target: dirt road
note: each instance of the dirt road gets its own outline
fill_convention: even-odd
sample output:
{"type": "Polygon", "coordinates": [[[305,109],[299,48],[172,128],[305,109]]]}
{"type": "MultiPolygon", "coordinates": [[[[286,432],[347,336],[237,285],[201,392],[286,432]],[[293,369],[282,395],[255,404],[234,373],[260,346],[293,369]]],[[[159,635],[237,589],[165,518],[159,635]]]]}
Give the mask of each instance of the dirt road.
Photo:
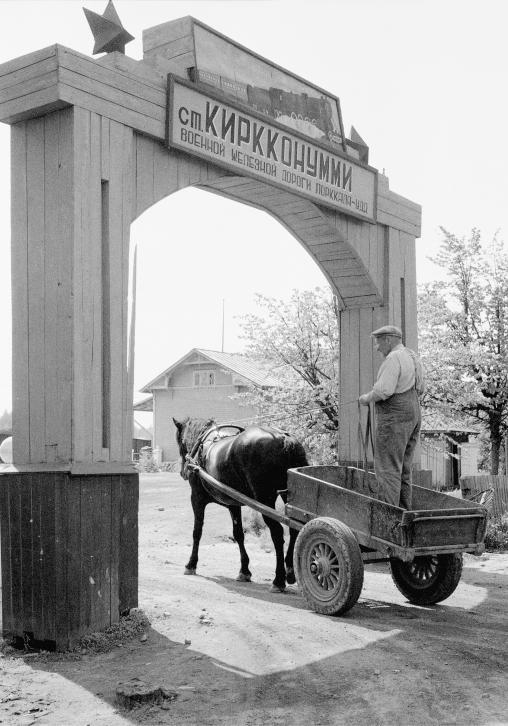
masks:
{"type": "Polygon", "coordinates": [[[141,476],[140,517],[140,606],[152,622],[145,641],[138,638],[104,655],[84,655],[73,661],[45,661],[36,655],[27,659],[0,657],[0,723],[16,726],[35,724],[74,726],[117,726],[135,723],[192,726],[270,726],[283,723],[299,726],[418,726],[424,724],[486,726],[508,724],[508,554],[485,555],[480,558],[466,557],[463,577],[456,592],[443,604],[430,608],[412,606],[398,593],[384,565],[367,566],[363,593],[357,605],[343,618],[329,618],[309,611],[299,594],[269,594],[268,588],[273,576],[274,560],[269,541],[251,534],[246,538],[254,579],[252,583],[235,582],[239,564],[237,547],[231,540],[229,512],[216,506],[208,507],[197,577],[182,575],[190,548],[192,524],[188,485],[173,473],[141,476]],[[113,702],[117,684],[133,678],[162,685],[178,694],[174,701],[158,706],[120,713],[113,702]]]}

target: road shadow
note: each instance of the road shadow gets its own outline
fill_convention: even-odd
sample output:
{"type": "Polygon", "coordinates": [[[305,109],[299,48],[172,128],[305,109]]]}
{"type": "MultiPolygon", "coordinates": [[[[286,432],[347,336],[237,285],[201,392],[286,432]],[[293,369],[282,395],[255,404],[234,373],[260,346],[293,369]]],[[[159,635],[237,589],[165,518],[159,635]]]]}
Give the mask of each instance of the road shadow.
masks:
{"type": "MultiPolygon", "coordinates": [[[[147,706],[121,712],[124,719],[135,724],[177,724],[181,726],[244,726],[287,723],[317,726],[339,726],[346,723],[358,726],[392,726],[504,724],[507,704],[505,680],[508,664],[505,645],[508,620],[506,609],[507,576],[465,568],[464,581],[486,589],[486,599],[470,610],[444,604],[426,608],[364,598],[344,617],[328,617],[310,613],[326,629],[331,644],[337,644],[337,652],[323,658],[309,637],[307,662],[272,673],[249,672],[222,660],[197,652],[192,646],[170,640],[153,627],[149,630],[147,643],[134,641],[108,654],[84,656],[78,661],[28,659],[31,668],[59,674],[112,706],[116,705],[113,685],[136,677],[148,683],[160,685],[178,694],[174,700],[162,706],[147,706]],[[350,625],[373,634],[369,642],[352,647],[340,648],[350,625]]],[[[226,591],[265,602],[269,606],[280,603],[296,611],[308,608],[300,596],[268,593],[266,583],[240,583],[220,577],[208,578],[226,591]]],[[[267,637],[267,654],[271,648],[267,637]]]]}

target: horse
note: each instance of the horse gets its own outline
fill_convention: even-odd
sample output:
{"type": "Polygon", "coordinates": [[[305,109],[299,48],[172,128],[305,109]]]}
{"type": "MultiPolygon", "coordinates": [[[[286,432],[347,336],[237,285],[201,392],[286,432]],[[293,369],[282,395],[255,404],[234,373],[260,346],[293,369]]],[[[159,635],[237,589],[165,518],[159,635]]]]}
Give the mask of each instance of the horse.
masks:
{"type": "MultiPolygon", "coordinates": [[[[240,570],[236,581],[250,582],[252,575],[249,569],[249,558],[245,548],[240,504],[204,481],[185,458],[189,455],[211,476],[235,490],[273,509],[279,493],[285,503],[287,499],[287,472],[289,468],[306,466],[308,462],[303,445],[291,435],[269,426],[252,425],[245,428],[216,425],[214,419],[188,418],[180,421],[173,418],[176,429],[176,438],[181,458],[181,476],[190,482],[191,500],[194,515],[193,546],[190,558],[185,568],[185,574],[196,574],[199,545],[203,527],[205,509],[208,504],[213,502],[228,508],[232,519],[233,537],[240,549],[240,570]],[[235,435],[223,435],[228,430],[236,429],[235,435]]],[[[287,584],[295,583],[293,564],[294,545],[298,532],[290,527],[290,538],[285,560],[283,526],[278,522],[264,515],[264,520],[269,529],[276,554],[275,576],[270,588],[270,592],[284,592],[287,584]]]]}

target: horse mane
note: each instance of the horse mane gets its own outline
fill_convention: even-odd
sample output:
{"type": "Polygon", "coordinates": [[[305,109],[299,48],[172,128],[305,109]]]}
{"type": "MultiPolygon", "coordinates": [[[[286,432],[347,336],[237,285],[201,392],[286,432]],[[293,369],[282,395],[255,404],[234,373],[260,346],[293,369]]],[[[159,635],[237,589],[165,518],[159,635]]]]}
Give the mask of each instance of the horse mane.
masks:
{"type": "Polygon", "coordinates": [[[186,446],[188,452],[189,454],[200,436],[206,429],[215,424],[214,418],[205,419],[203,418],[189,418],[185,421],[182,439],[186,446]]]}

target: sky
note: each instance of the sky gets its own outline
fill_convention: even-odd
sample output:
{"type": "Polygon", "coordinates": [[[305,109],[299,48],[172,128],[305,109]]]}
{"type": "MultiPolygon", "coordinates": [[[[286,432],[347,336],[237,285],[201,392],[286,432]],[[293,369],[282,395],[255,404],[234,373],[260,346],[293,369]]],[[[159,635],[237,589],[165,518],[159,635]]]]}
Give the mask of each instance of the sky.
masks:
{"type": "MultiPolygon", "coordinates": [[[[142,59],[142,30],[189,14],[250,49],[340,98],[346,135],[353,124],[370,148],[370,164],[388,176],[391,190],[423,205],[422,236],[416,243],[418,283],[440,278],[440,270],[428,260],[439,248],[442,226],[461,237],[477,226],[487,241],[497,232],[506,240],[508,227],[508,94],[506,90],[508,3],[504,0],[437,0],[393,0],[229,1],[115,0],[115,6],[124,26],[136,39],[125,47],[127,56],[142,59]]],[[[268,214],[200,190],[186,189],[166,199],[143,214],[131,227],[131,239],[138,247],[135,391],[194,347],[221,349],[231,352],[242,350],[239,316],[256,311],[255,293],[287,299],[293,289],[308,289],[327,284],[318,268],[294,238],[268,214]]],[[[82,10],[83,6],[102,14],[107,3],[92,1],[0,0],[0,64],[57,42],[92,57],[93,38],[82,10]]],[[[1,308],[0,411],[11,408],[10,231],[9,126],[0,123],[0,304],[1,308]]]]}

